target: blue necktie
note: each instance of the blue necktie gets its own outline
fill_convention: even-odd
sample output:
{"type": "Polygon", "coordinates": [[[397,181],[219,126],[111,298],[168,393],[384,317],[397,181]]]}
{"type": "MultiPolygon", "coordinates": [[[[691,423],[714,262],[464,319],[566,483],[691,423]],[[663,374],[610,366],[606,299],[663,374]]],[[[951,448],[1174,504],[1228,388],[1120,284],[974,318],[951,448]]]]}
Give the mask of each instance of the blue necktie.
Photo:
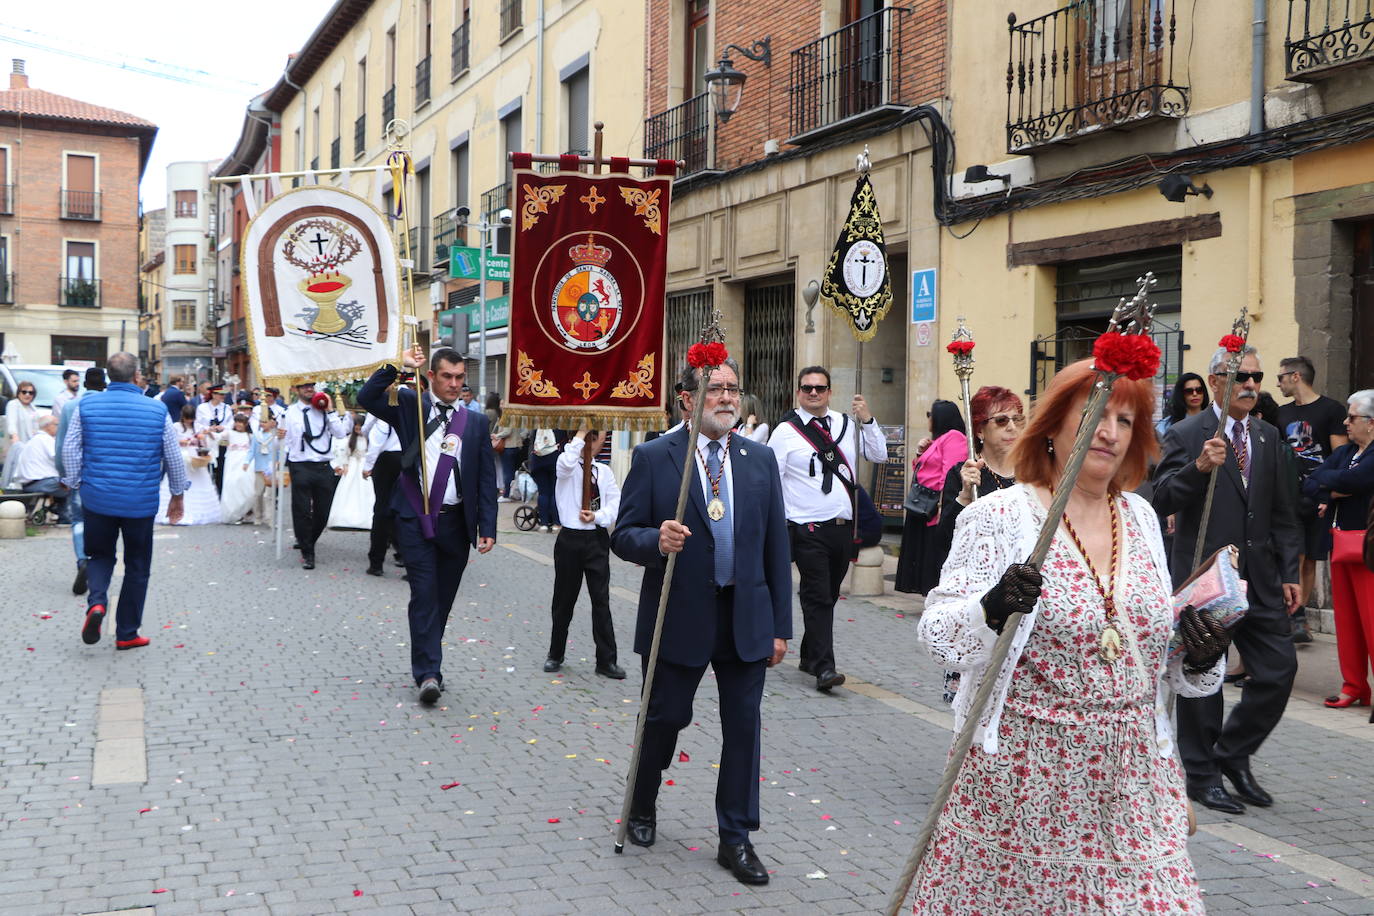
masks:
{"type": "Polygon", "coordinates": [[[734,575],[733,534],[733,524],[730,506],[729,480],[722,470],[722,449],[719,441],[710,441],[708,448],[707,466],[709,478],[719,480],[719,497],[725,507],[725,513],[719,521],[709,520],[715,546],[714,561],[714,578],[716,586],[724,586],[733,583],[734,575]]]}

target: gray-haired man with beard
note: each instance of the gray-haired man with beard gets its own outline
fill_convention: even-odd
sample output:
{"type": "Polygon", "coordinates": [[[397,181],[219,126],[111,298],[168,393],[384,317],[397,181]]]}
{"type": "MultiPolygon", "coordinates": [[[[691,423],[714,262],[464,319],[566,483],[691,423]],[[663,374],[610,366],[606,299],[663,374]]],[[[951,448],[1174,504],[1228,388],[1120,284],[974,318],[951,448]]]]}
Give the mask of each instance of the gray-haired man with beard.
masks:
{"type": "Polygon", "coordinates": [[[1264,374],[1255,348],[1247,346],[1242,352],[1235,387],[1224,417],[1222,411],[1228,352],[1219,348],[1210,359],[1208,381],[1213,393],[1213,407],[1174,424],[1164,436],[1162,459],[1156,472],[1153,504],[1161,515],[1178,515],[1170,569],[1176,587],[1191,574],[1197,537],[1203,537],[1203,557],[1229,544],[1239,548],[1241,576],[1248,582],[1249,612],[1234,628],[1233,643],[1244,659],[1249,679],[1236,705],[1224,720],[1221,690],[1205,698],[1177,700],[1178,741],[1190,798],[1223,813],[1242,814],[1245,808],[1221,784],[1225,774],[1242,800],[1266,808],[1273,800],[1251,774],[1250,759],[1281,718],[1298,668],[1288,618],[1299,604],[1299,559],[1303,535],[1296,516],[1297,491],[1281,450],[1290,447],[1275,427],[1251,416],[1264,374]],[[1207,531],[1199,532],[1209,476],[1214,468],[1219,470],[1207,531]]]}

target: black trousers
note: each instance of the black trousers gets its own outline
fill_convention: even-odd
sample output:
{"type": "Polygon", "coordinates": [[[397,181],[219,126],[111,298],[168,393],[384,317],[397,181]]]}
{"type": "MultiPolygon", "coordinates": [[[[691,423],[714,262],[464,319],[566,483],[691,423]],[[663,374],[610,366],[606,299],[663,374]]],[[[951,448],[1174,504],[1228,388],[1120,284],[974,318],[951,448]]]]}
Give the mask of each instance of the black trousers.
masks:
{"type": "Polygon", "coordinates": [[[584,530],[562,527],[554,545],[554,583],[551,609],[552,627],[548,657],[560,661],[564,658],[568,633],[584,577],[592,607],[592,631],[598,666],[617,662],[617,651],[609,601],[609,533],[602,527],[584,530]]]}
{"type": "Polygon", "coordinates": [[[388,547],[394,540],[394,517],[391,504],[394,489],[401,469],[400,451],[384,451],[377,458],[371,473],[371,480],[374,491],[374,504],[368,557],[371,566],[380,568],[385,560],[388,547]]]}
{"type": "Polygon", "coordinates": [[[434,539],[423,537],[418,520],[413,517],[395,519],[395,534],[406,564],[410,594],[408,609],[413,676],[417,687],[425,678],[434,677],[442,684],[442,640],[453,603],[471,550],[461,503],[457,510],[440,513],[434,539]]]}
{"type": "Polygon", "coordinates": [[[834,607],[839,595],[841,584],[849,566],[852,547],[852,526],[848,523],[832,524],[801,525],[789,523],[791,554],[800,574],[799,597],[803,616],[804,632],[799,649],[800,662],[816,674],[836,669],[833,640],[834,607]]]}
{"type": "Polygon", "coordinates": [[[222,495],[224,471],[227,455],[227,443],[223,443],[218,446],[217,458],[214,464],[213,478],[217,493],[222,495]]]}
{"type": "MultiPolygon", "coordinates": [[[[731,844],[746,843],[750,831],[759,829],[759,781],[761,742],[761,700],[766,677],[767,658],[748,663],[740,659],[734,645],[732,610],[733,589],[726,589],[717,601],[716,645],[709,663],[716,675],[722,730],[722,747],[715,802],[720,842],[731,844]]],[[[659,658],[648,709],[632,804],[639,811],[655,804],[663,773],[674,760],[678,733],[692,722],[693,698],[707,666],[677,665],[659,658]]],[[[641,671],[647,671],[647,656],[641,656],[641,671]]]]}
{"type": "Polygon", "coordinates": [[[291,503],[294,534],[303,552],[313,552],[316,541],[326,527],[338,479],[328,461],[293,461],[288,463],[291,474],[291,503]]]}
{"type": "Polygon", "coordinates": [[[1296,652],[1291,639],[1290,622],[1284,610],[1253,607],[1235,628],[1232,643],[1244,659],[1248,679],[1235,706],[1224,720],[1222,690],[1203,698],[1179,698],[1176,704],[1180,755],[1190,787],[1202,788],[1221,784],[1219,764],[1248,768],[1250,756],[1255,753],[1283,716],[1297,670],[1296,652]]]}

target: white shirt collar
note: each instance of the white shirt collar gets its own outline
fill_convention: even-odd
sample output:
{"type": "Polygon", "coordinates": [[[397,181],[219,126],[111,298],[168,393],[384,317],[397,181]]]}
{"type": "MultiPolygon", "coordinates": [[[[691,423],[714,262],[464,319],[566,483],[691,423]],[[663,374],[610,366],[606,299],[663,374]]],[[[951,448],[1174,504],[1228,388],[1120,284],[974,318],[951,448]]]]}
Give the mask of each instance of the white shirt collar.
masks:
{"type": "MultiPolygon", "coordinates": [[[[1211,406],[1220,426],[1224,426],[1228,433],[1234,428],[1237,418],[1232,417],[1227,413],[1223,422],[1220,406],[1214,401],[1211,406]]],[[[1248,425],[1249,415],[1241,420],[1243,428],[1248,432],[1248,425]]]]}

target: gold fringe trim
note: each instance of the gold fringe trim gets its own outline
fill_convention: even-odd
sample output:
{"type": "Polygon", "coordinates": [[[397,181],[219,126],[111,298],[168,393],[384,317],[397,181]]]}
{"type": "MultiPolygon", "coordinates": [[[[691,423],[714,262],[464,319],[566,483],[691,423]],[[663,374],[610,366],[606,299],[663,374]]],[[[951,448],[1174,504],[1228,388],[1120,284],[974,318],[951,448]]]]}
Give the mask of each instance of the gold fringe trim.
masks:
{"type": "Polygon", "coordinates": [[[573,430],[580,428],[638,431],[657,431],[667,428],[666,415],[663,407],[614,408],[598,407],[579,408],[571,405],[551,406],[520,405],[504,407],[500,419],[501,426],[533,429],[542,428],[573,430]]]}
{"type": "Polygon", "coordinates": [[[378,369],[384,365],[399,366],[400,359],[383,359],[371,364],[338,370],[322,371],[287,375],[267,376],[260,376],[260,385],[280,388],[284,390],[306,382],[332,381],[347,382],[367,379],[378,369]]]}

